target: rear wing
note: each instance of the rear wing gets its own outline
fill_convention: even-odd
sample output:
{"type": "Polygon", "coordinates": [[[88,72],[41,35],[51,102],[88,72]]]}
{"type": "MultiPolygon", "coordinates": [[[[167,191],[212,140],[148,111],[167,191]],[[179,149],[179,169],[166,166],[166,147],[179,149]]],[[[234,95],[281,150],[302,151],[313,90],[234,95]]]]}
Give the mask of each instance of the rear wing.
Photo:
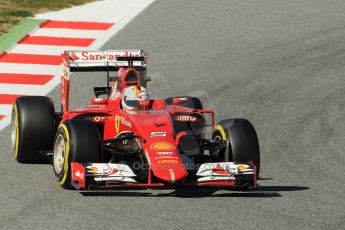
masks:
{"type": "Polygon", "coordinates": [[[62,54],[63,58],[63,63],[64,67],[69,68],[70,72],[80,72],[103,71],[110,71],[117,70],[121,67],[126,67],[130,66],[133,67],[139,71],[146,69],[146,64],[147,58],[143,51],[144,50],[110,50],[106,51],[66,51],[62,54]]]}
{"type": "Polygon", "coordinates": [[[61,55],[62,59],[61,68],[62,66],[61,81],[61,100],[62,108],[64,112],[68,111],[69,88],[70,72],[93,72],[98,71],[107,73],[107,88],[109,88],[109,81],[117,79],[109,76],[109,71],[116,71],[122,67],[131,67],[137,70],[139,74],[141,82],[146,86],[146,81],[151,80],[146,75],[146,69],[147,57],[143,50],[134,49],[132,50],[123,50],[91,51],[87,50],[71,51],[64,51],[61,55]]]}

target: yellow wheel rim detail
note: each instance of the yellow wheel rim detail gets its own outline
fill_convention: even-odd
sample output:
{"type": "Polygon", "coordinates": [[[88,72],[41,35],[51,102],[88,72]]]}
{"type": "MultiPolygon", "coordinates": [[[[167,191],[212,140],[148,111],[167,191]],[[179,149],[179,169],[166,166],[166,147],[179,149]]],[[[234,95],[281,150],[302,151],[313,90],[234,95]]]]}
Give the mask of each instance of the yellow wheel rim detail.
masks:
{"type": "Polygon", "coordinates": [[[59,182],[60,185],[63,185],[66,181],[68,173],[68,168],[69,164],[68,159],[69,159],[70,143],[69,145],[70,141],[68,130],[65,124],[61,124],[59,128],[62,128],[65,132],[66,137],[65,148],[65,157],[64,161],[63,176],[62,180],[60,181],[59,182]]]}
{"type": "MultiPolygon", "coordinates": [[[[15,159],[17,159],[18,155],[18,147],[19,143],[18,145],[19,135],[19,127],[18,116],[18,112],[16,104],[14,104],[13,109],[12,117],[13,116],[15,117],[11,119],[14,119],[15,127],[14,126],[15,130],[15,139],[12,151],[15,159]]],[[[14,131],[13,129],[12,132],[14,131]]],[[[13,120],[12,121],[13,123],[13,120]]]]}
{"type": "Polygon", "coordinates": [[[222,126],[218,125],[216,125],[215,129],[219,131],[221,135],[223,140],[228,140],[226,139],[226,135],[225,131],[222,126]]]}

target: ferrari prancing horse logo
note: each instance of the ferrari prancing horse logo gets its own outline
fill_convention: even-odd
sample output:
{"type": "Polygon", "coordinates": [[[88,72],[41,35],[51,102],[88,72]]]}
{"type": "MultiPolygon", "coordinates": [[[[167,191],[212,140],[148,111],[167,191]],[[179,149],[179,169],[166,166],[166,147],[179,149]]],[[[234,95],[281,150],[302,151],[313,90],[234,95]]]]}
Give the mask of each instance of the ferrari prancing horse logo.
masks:
{"type": "Polygon", "coordinates": [[[115,117],[115,128],[117,135],[119,133],[120,125],[121,118],[120,115],[116,114],[115,117]]]}

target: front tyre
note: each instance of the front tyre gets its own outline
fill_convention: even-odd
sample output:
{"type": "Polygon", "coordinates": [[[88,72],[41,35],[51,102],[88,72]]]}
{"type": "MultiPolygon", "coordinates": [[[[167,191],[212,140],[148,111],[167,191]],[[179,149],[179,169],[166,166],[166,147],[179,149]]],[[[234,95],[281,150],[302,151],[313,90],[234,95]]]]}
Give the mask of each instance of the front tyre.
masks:
{"type": "Polygon", "coordinates": [[[62,187],[66,189],[73,189],[73,186],[71,184],[71,162],[85,163],[90,162],[95,163],[100,162],[101,157],[101,141],[99,132],[96,126],[92,122],[84,120],[69,120],[60,125],[56,134],[54,144],[53,162],[55,177],[56,175],[57,180],[62,187]]]}
{"type": "Polygon", "coordinates": [[[218,122],[212,135],[212,139],[219,140],[224,140],[228,141],[228,148],[217,153],[218,157],[220,160],[237,162],[242,163],[250,161],[253,161],[256,167],[257,171],[257,178],[260,171],[260,155],[259,144],[256,132],[254,127],[249,121],[245,119],[238,119],[228,119],[218,122]]]}

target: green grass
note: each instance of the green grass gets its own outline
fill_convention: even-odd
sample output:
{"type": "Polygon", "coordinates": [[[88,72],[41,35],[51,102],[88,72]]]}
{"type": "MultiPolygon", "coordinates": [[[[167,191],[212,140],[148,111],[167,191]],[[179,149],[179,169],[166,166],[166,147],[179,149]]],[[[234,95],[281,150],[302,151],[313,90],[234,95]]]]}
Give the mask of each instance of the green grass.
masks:
{"type": "Polygon", "coordinates": [[[46,20],[42,20],[29,18],[21,20],[19,24],[12,27],[8,33],[3,34],[0,38],[0,53],[2,53],[8,49],[36,27],[43,23],[46,20]]]}
{"type": "Polygon", "coordinates": [[[63,8],[67,8],[72,6],[79,5],[94,1],[95,0],[0,0],[0,35],[8,32],[13,26],[18,24],[23,18],[31,17],[38,13],[41,13],[54,10],[58,10],[63,8]]]}

